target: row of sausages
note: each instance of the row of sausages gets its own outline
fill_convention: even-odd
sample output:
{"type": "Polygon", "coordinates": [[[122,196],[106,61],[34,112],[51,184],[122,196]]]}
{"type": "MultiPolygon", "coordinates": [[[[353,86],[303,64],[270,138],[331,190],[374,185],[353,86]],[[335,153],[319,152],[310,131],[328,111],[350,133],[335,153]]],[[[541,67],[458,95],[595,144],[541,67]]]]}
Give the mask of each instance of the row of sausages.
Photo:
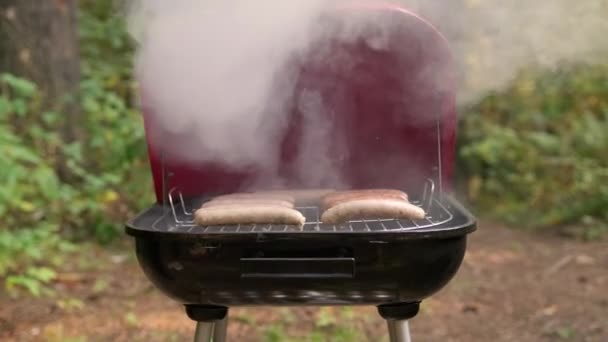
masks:
{"type": "Polygon", "coordinates": [[[306,219],[295,207],[318,206],[322,212],[321,221],[326,224],[341,224],[352,220],[371,219],[422,219],[426,216],[424,210],[417,206],[410,203],[407,194],[399,190],[386,189],[347,190],[346,191],[324,190],[267,191],[250,193],[237,193],[219,196],[205,203],[195,213],[195,222],[201,226],[220,225],[253,224],[305,225],[306,219]]]}

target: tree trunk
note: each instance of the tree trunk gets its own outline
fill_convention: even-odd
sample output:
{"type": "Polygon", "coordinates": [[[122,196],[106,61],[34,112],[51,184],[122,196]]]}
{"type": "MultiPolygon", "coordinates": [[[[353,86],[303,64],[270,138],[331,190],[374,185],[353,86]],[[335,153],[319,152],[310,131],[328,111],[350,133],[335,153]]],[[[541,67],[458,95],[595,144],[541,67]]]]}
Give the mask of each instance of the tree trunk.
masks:
{"type": "MultiPolygon", "coordinates": [[[[76,0],[0,0],[0,72],[9,72],[28,79],[36,83],[44,96],[45,109],[53,110],[64,115],[61,133],[64,143],[71,143],[81,139],[82,124],[78,98],[80,79],[80,65],[76,15],[77,11],[76,0]]],[[[59,161],[58,173],[65,178],[69,174],[63,162],[59,161]]]]}

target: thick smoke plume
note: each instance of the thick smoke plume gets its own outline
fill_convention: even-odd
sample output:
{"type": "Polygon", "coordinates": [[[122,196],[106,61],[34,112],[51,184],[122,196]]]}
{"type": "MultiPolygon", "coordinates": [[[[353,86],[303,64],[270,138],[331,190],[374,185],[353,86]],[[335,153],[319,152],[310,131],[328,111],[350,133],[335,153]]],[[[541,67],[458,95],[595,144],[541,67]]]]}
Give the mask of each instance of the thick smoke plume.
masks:
{"type": "MultiPolygon", "coordinates": [[[[130,30],[138,45],[136,65],[142,89],[143,102],[149,116],[162,129],[150,132],[151,143],[168,150],[170,154],[185,160],[222,163],[235,169],[262,168],[266,177],[259,182],[272,186],[268,179],[278,180],[277,167],[281,137],[290,120],[286,106],[295,86],[295,72],[285,68],[292,56],[305,53],[312,42],[329,33],[316,21],[323,9],[337,1],[325,0],[193,0],[168,1],[164,0],[135,0],[130,2],[130,30]]],[[[608,0],[556,0],[534,1],[469,0],[455,1],[433,0],[425,1],[401,0],[397,2],[426,16],[450,40],[460,77],[458,99],[461,104],[473,103],[490,92],[507,86],[521,68],[531,66],[555,68],[565,62],[594,62],[608,51],[608,0]]],[[[332,125],[326,119],[334,108],[326,108],[313,89],[297,103],[304,115],[301,155],[297,165],[315,165],[313,174],[301,175],[302,183],[309,187],[339,185],[341,179],[335,160],[325,154],[327,146],[332,139],[332,125]]],[[[370,23],[381,29],[365,39],[371,48],[382,49],[387,46],[389,23],[369,17],[359,21],[339,32],[344,40],[361,36],[370,23]]],[[[338,146],[344,155],[348,154],[348,146],[338,146]]]]}
{"type": "Polygon", "coordinates": [[[238,169],[253,164],[272,164],[270,157],[276,154],[277,135],[285,124],[282,107],[293,83],[289,76],[278,74],[289,55],[306,46],[308,28],[322,1],[316,0],[278,1],[216,0],[147,1],[134,2],[132,9],[131,31],[139,44],[137,64],[145,106],[150,108],[150,116],[163,131],[153,132],[152,143],[162,144],[179,158],[206,161],[222,161],[238,169]],[[180,144],[163,144],[161,136],[180,144]]]}
{"type": "MultiPolygon", "coordinates": [[[[253,186],[281,186],[277,171],[280,144],[289,119],[287,104],[293,94],[296,80],[295,71],[286,67],[294,57],[305,54],[311,42],[322,38],[328,32],[325,27],[319,25],[319,16],[328,5],[337,3],[323,0],[265,0],[261,1],[239,0],[183,0],[176,2],[152,0],[142,0],[130,2],[130,32],[138,44],[136,66],[142,89],[143,103],[148,117],[157,129],[148,132],[152,145],[181,160],[219,163],[234,169],[257,169],[263,176],[253,186]]],[[[331,125],[322,114],[331,111],[319,99],[319,93],[301,98],[298,105],[304,114],[301,152],[295,163],[301,165],[315,165],[314,173],[298,175],[302,186],[341,186],[336,166],[323,151],[331,141],[331,125]]],[[[363,26],[370,23],[370,19],[362,17],[341,26],[340,30],[331,31],[345,41],[358,37],[366,39],[372,48],[381,49],[386,40],[386,29],[366,34],[363,26]]]]}

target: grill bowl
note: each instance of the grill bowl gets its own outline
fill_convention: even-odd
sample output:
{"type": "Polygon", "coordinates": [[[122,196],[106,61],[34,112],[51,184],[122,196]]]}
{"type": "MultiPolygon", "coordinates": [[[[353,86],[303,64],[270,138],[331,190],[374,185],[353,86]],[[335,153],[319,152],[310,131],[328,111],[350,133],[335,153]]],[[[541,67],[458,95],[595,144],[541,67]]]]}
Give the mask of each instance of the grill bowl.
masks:
{"type": "MultiPolygon", "coordinates": [[[[164,293],[180,303],[186,304],[226,306],[259,305],[372,305],[402,302],[418,302],[437,292],[452,278],[459,268],[465,253],[467,235],[475,230],[476,224],[471,214],[452,198],[445,196],[440,202],[451,215],[450,219],[431,225],[413,225],[392,221],[371,221],[354,223],[343,228],[315,224],[299,229],[287,229],[283,226],[250,227],[246,230],[233,226],[211,228],[186,225],[176,225],[170,209],[157,205],[147,210],[127,224],[127,233],[135,237],[137,257],[147,277],[164,293]]],[[[430,213],[431,220],[437,211],[433,209],[430,213]]]]}

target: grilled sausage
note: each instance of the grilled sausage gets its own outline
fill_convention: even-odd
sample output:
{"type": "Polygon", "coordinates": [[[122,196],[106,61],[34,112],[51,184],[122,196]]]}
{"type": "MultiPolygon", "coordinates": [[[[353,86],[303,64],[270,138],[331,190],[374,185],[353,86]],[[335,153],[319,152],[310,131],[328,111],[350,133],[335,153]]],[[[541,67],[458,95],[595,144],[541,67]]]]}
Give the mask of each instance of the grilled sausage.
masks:
{"type": "Polygon", "coordinates": [[[201,226],[222,225],[251,224],[274,224],[295,225],[302,226],[305,222],[305,218],[298,210],[278,206],[262,205],[244,207],[232,206],[201,208],[195,212],[195,222],[201,226]]]}
{"type": "Polygon", "coordinates": [[[204,203],[201,208],[208,208],[220,206],[239,206],[245,208],[249,206],[257,206],[262,205],[279,206],[287,208],[293,208],[294,206],[293,202],[277,199],[263,199],[245,198],[241,199],[225,198],[217,198],[204,203]]]}
{"type": "Polygon", "coordinates": [[[366,190],[355,190],[335,192],[327,195],[323,198],[322,203],[323,210],[326,210],[340,203],[356,200],[373,199],[377,199],[382,200],[387,199],[400,200],[408,203],[408,195],[402,191],[389,189],[368,189],[366,190]]]}
{"type": "Polygon", "coordinates": [[[341,224],[352,220],[365,219],[412,219],[417,220],[425,218],[425,213],[423,209],[406,201],[390,199],[362,199],[343,202],[336,205],[324,211],[321,217],[322,222],[328,224],[341,224]]]}

